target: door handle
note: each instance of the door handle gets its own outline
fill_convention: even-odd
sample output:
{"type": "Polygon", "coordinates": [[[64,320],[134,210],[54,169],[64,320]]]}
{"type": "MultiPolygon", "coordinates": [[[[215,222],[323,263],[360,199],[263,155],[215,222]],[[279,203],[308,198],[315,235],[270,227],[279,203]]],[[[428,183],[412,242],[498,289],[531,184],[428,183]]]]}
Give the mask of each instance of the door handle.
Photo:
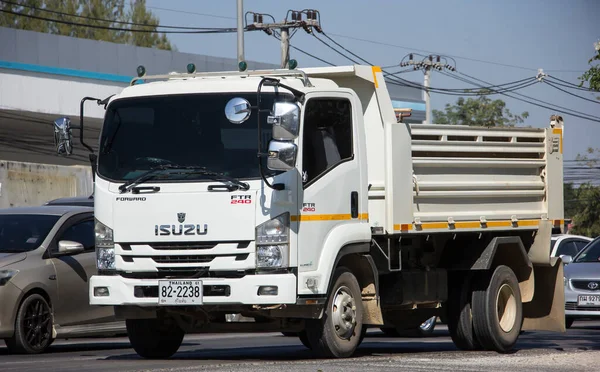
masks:
{"type": "Polygon", "coordinates": [[[49,280],[56,280],[56,275],[50,275],[49,278],[49,280]]]}

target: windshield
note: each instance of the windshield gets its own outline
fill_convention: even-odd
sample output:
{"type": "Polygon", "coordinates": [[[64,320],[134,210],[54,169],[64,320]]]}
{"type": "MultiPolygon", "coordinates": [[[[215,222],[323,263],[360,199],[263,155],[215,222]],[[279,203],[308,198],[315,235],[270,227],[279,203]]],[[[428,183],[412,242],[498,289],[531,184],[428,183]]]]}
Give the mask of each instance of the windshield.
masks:
{"type": "MultiPolygon", "coordinates": [[[[241,124],[233,124],[225,117],[225,106],[231,98],[240,97],[246,99],[252,106],[256,105],[256,93],[238,93],[216,94],[212,93],[147,97],[124,99],[114,102],[108,107],[100,141],[100,148],[98,162],[98,174],[105,178],[116,181],[126,181],[131,180],[160,165],[171,165],[204,167],[209,170],[240,179],[260,178],[257,156],[258,135],[257,130],[257,112],[253,110],[250,117],[241,124]]],[[[262,152],[266,152],[268,142],[271,138],[272,126],[266,123],[268,112],[261,112],[261,123],[263,147],[262,152]]],[[[166,172],[168,180],[208,179],[202,173],[166,172]]],[[[263,93],[261,100],[261,108],[271,110],[275,94],[263,93]]],[[[276,96],[278,100],[290,100],[290,97],[280,93],[276,96]]],[[[264,170],[267,175],[274,175],[265,166],[264,170]]]]}
{"type": "Polygon", "coordinates": [[[0,215],[0,253],[14,253],[31,251],[39,247],[60,217],[52,215],[0,215]]]}
{"type": "Polygon", "coordinates": [[[580,263],[583,262],[600,262],[600,239],[597,239],[587,245],[575,258],[574,262],[580,263]]]}

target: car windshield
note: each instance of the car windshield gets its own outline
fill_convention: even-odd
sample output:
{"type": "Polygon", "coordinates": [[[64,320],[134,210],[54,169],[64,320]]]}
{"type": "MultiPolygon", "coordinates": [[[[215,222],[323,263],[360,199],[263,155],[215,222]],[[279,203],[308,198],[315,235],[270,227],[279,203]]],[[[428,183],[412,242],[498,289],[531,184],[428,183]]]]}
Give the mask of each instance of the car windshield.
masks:
{"type": "Polygon", "coordinates": [[[597,239],[590,243],[575,257],[574,262],[580,263],[585,262],[600,262],[600,239],[597,239]]]}
{"type": "MultiPolygon", "coordinates": [[[[258,139],[256,110],[252,110],[250,117],[244,122],[237,124],[231,123],[225,115],[225,107],[231,98],[240,97],[246,99],[252,107],[256,105],[256,93],[236,93],[212,94],[197,94],[141,97],[116,100],[108,106],[100,141],[100,148],[98,162],[98,174],[102,177],[115,181],[126,181],[134,179],[149,170],[162,165],[192,166],[201,167],[238,179],[256,179],[260,177],[257,158],[258,139]]],[[[167,171],[152,181],[190,180],[208,179],[206,175],[197,172],[167,171]]],[[[263,150],[265,153],[272,134],[272,125],[267,124],[268,112],[260,112],[263,150]]],[[[272,109],[275,93],[263,93],[261,100],[261,109],[272,109]]],[[[278,93],[277,100],[292,100],[291,95],[278,93]]],[[[264,170],[267,175],[274,175],[265,166],[264,170]]]]}
{"type": "Polygon", "coordinates": [[[7,215],[0,215],[0,253],[15,253],[31,251],[39,247],[58,220],[61,216],[49,215],[42,215],[11,214],[7,215]]]}

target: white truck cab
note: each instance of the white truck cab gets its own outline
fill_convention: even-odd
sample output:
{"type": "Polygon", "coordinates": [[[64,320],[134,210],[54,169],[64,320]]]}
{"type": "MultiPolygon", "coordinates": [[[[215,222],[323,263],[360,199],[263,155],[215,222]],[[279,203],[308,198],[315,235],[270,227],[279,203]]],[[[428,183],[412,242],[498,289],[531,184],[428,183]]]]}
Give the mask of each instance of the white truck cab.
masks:
{"type": "MultiPolygon", "coordinates": [[[[127,321],[128,334],[135,350],[143,357],[168,357],[177,351],[186,332],[282,330],[297,332],[303,343],[322,356],[350,357],[369,326],[411,329],[433,316],[445,317],[455,344],[464,349],[511,350],[521,329],[565,330],[561,260],[547,255],[552,228],[562,222],[562,119],[554,116],[548,129],[467,127],[443,125],[407,125],[396,118],[380,67],[346,66],[292,70],[176,74],[138,77],[119,94],[98,102],[107,108],[98,151],[94,156],[97,274],[90,279],[90,301],[92,305],[115,306],[116,313],[127,321]],[[236,313],[255,319],[253,323],[227,323],[226,315],[236,313]]],[[[64,117],[55,122],[55,137],[59,154],[68,155],[72,149],[70,120],[64,117]]]]}

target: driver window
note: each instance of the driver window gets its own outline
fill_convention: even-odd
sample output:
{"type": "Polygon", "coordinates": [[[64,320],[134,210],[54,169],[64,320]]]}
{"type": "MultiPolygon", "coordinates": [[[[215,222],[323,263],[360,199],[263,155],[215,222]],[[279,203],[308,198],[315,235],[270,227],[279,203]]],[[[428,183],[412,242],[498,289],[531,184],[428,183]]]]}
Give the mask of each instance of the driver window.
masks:
{"type": "Polygon", "coordinates": [[[79,222],[71,226],[66,230],[65,230],[58,241],[65,240],[77,242],[83,244],[85,251],[93,251],[95,247],[94,222],[93,220],[89,220],[85,221],[79,222]]]}
{"type": "Polygon", "coordinates": [[[352,113],[350,100],[341,98],[313,98],[306,103],[303,138],[303,184],[307,185],[339,164],[353,156],[352,132],[352,113]]]}

